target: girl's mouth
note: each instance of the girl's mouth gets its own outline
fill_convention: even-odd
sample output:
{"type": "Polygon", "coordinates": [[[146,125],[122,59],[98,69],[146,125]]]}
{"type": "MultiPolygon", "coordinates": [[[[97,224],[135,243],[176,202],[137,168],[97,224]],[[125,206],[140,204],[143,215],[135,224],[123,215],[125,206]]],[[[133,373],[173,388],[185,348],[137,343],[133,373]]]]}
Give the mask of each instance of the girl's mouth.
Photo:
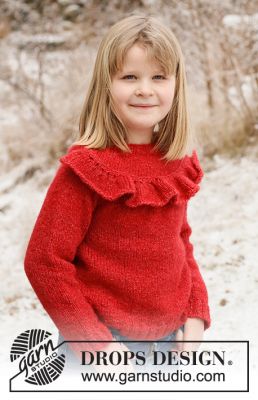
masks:
{"type": "Polygon", "coordinates": [[[151,108],[156,106],[154,105],[131,105],[132,107],[139,108],[151,108]]]}

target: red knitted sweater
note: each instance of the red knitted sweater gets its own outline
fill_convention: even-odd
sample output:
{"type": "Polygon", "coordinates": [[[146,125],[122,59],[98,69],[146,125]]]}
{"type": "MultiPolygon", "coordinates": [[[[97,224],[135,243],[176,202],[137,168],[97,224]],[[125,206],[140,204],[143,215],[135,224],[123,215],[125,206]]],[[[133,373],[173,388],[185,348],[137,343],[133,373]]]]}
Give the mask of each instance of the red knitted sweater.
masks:
{"type": "MultiPolygon", "coordinates": [[[[196,152],[181,159],[165,162],[158,151],[153,151],[154,144],[129,144],[132,153],[126,153],[115,147],[100,150],[74,145],[60,159],[61,163],[48,190],[28,244],[24,262],[26,274],[41,303],[60,331],[67,340],[113,340],[109,327],[116,328],[122,335],[141,340],[152,340],[161,338],[181,326],[188,317],[197,317],[205,320],[205,330],[210,326],[210,319],[207,290],[193,254],[193,247],[189,239],[191,229],[187,221],[187,202],[199,189],[198,185],[203,175],[196,152]]],[[[96,350],[105,348],[108,343],[89,343],[87,349],[96,350]]],[[[76,353],[78,348],[75,343],[72,347],[76,353]]]]}

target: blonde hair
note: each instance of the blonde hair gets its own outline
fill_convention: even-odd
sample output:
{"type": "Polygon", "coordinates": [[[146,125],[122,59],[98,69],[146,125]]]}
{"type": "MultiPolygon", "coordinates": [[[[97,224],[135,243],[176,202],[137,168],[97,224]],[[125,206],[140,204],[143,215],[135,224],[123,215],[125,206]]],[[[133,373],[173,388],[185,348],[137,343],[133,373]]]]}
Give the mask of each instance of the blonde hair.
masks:
{"type": "Polygon", "coordinates": [[[84,145],[90,148],[103,149],[114,145],[124,151],[131,151],[127,144],[127,130],[123,123],[117,115],[114,108],[110,89],[113,75],[122,68],[126,52],[136,43],[141,45],[146,49],[148,56],[158,62],[167,74],[173,74],[176,80],[174,97],[171,109],[159,124],[158,132],[153,131],[152,143],[155,143],[154,150],[158,149],[162,152],[164,160],[168,161],[182,157],[193,150],[193,141],[188,108],[186,78],[183,56],[180,46],[174,34],[155,17],[138,14],[124,18],[111,27],[101,42],[97,54],[92,77],[80,117],[79,128],[79,139],[72,144],[84,145]]]}

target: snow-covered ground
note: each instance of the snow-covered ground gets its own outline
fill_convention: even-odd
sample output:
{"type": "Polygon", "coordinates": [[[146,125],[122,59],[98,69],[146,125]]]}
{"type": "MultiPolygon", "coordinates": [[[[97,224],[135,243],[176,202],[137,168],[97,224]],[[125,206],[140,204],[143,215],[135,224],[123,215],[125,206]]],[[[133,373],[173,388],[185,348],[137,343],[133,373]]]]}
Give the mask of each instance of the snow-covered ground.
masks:
{"type": "MultiPolygon", "coordinates": [[[[258,254],[258,161],[253,157],[244,157],[236,159],[227,159],[217,155],[213,160],[203,160],[202,165],[205,171],[200,191],[189,203],[189,221],[193,231],[191,240],[194,245],[194,253],[208,288],[212,322],[211,328],[205,332],[205,340],[250,340],[250,364],[251,384],[250,393],[234,393],[234,398],[244,399],[254,398],[255,373],[257,376],[257,344],[258,322],[257,318],[258,294],[258,270],[257,266],[258,254]]],[[[27,243],[47,189],[58,165],[50,170],[37,170],[33,177],[24,182],[19,178],[30,164],[35,168],[41,164],[41,160],[33,161],[24,160],[24,164],[13,170],[3,178],[0,187],[1,231],[0,235],[1,251],[1,356],[0,361],[6,372],[10,366],[9,353],[12,342],[18,334],[28,329],[37,328],[45,329],[57,336],[57,329],[41,306],[29,284],[23,269],[23,261],[27,243]]],[[[72,398],[55,394],[54,399],[72,398]]],[[[232,392],[221,396],[230,399],[232,392]]],[[[208,398],[216,398],[215,394],[210,393],[208,398]]],[[[196,393],[190,396],[195,398],[196,393]]]]}

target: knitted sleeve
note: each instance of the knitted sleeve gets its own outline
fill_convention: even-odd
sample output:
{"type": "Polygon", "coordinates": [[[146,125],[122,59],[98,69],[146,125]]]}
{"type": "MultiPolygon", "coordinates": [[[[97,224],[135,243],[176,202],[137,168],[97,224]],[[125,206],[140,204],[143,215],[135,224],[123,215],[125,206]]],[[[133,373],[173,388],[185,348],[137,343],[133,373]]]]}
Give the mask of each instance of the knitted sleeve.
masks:
{"type": "MultiPolygon", "coordinates": [[[[84,184],[76,174],[68,167],[62,164],[59,168],[49,188],[38,216],[27,247],[24,262],[25,272],[35,292],[46,311],[49,315],[66,340],[113,340],[112,334],[108,329],[99,319],[92,307],[81,293],[80,284],[76,277],[76,268],[74,261],[77,249],[86,233],[92,218],[96,197],[96,193],[84,184]]],[[[89,350],[97,350],[105,348],[109,343],[88,343],[83,346],[89,350]]],[[[79,357],[79,345],[76,343],[69,344],[73,350],[79,357]]]]}
{"type": "Polygon", "coordinates": [[[210,312],[208,302],[208,294],[207,289],[194,256],[193,251],[193,246],[189,239],[192,231],[187,219],[187,201],[186,203],[183,223],[181,230],[181,236],[184,242],[185,246],[186,254],[188,265],[191,270],[192,280],[192,284],[191,293],[186,313],[188,318],[199,318],[204,320],[204,328],[205,330],[209,328],[211,323],[210,316],[210,312]]]}

